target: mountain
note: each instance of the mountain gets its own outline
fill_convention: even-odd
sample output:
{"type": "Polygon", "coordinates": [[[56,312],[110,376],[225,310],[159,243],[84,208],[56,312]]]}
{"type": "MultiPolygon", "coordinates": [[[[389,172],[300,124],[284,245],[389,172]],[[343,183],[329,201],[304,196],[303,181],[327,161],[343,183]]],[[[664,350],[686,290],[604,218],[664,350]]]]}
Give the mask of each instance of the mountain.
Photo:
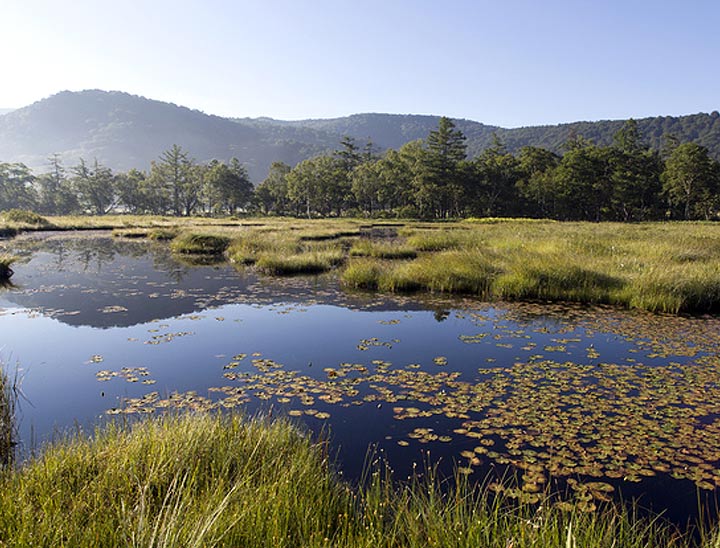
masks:
{"type": "Polygon", "coordinates": [[[1,116],[10,112],[17,109],[7,108],[0,108],[0,116],[1,116]]]}
{"type": "MultiPolygon", "coordinates": [[[[407,142],[427,137],[428,132],[438,127],[439,116],[366,113],[356,114],[341,118],[325,119],[316,119],[286,122],[274,122],[282,124],[286,127],[296,127],[309,128],[341,136],[347,135],[355,138],[360,147],[370,138],[380,149],[398,148],[407,142]]],[[[486,138],[491,139],[492,134],[502,128],[464,119],[456,119],[455,124],[470,140],[486,138]]]]}
{"type": "Polygon", "coordinates": [[[244,161],[254,182],[263,179],[271,162],[280,159],[293,164],[325,150],[330,143],[300,135],[301,139],[264,132],[250,124],[244,124],[175,105],[119,92],[90,91],[63,92],[0,117],[0,160],[22,162],[36,169],[45,169],[49,155],[58,153],[67,165],[75,165],[81,157],[91,161],[95,159],[116,170],[147,169],[152,161],[174,144],[180,145],[200,162],[215,158],[226,161],[234,156],[244,161]]]}
{"type": "MultiPolygon", "coordinates": [[[[214,158],[226,161],[235,156],[247,165],[251,179],[257,183],[266,176],[269,165],[276,160],[293,165],[306,158],[335,149],[343,135],[354,137],[361,148],[369,137],[379,150],[398,148],[408,141],[425,138],[438,124],[439,116],[366,113],[339,118],[285,121],[268,118],[222,118],[184,107],[124,93],[89,90],[80,92],[62,92],[28,106],[0,116],[0,161],[22,162],[38,171],[46,170],[48,157],[58,152],[67,166],[75,165],[81,157],[91,161],[95,159],[115,170],[148,169],[151,161],[174,144],[180,145],[198,161],[204,162],[214,158]]],[[[573,135],[582,135],[600,145],[610,145],[614,133],[623,125],[623,120],[586,122],[508,129],[459,118],[455,124],[466,135],[469,155],[474,157],[493,143],[493,135],[497,135],[512,153],[529,144],[560,152],[565,141],[573,135]]],[[[714,157],[720,159],[720,114],[716,112],[675,117],[656,117],[637,120],[640,132],[651,147],[662,148],[664,134],[673,134],[680,141],[694,140],[709,148],[714,157]]]]}

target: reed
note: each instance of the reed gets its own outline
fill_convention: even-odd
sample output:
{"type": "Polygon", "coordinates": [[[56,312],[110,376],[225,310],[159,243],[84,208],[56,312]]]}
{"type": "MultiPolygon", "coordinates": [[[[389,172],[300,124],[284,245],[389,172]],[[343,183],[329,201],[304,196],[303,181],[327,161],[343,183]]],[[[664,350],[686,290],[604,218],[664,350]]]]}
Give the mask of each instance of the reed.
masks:
{"type": "Polygon", "coordinates": [[[15,439],[16,429],[15,414],[19,391],[17,373],[12,379],[10,376],[5,365],[0,362],[0,468],[5,467],[13,462],[14,450],[16,443],[15,439]]]}
{"type": "Polygon", "coordinates": [[[152,418],[129,424],[114,423],[95,431],[90,439],[78,434],[48,446],[40,456],[0,475],[0,538],[5,547],[44,546],[105,547],[127,546],[310,547],[377,547],[384,548],[444,546],[505,548],[509,547],[616,546],[635,548],[654,546],[683,548],[715,546],[715,528],[710,528],[697,540],[654,517],[642,517],[634,507],[607,502],[588,514],[572,504],[556,505],[550,492],[523,503],[511,479],[499,486],[473,482],[460,474],[449,483],[436,475],[433,469],[400,484],[382,463],[371,464],[363,481],[354,487],[340,480],[328,458],[325,442],[315,442],[288,421],[195,413],[152,418]]]}

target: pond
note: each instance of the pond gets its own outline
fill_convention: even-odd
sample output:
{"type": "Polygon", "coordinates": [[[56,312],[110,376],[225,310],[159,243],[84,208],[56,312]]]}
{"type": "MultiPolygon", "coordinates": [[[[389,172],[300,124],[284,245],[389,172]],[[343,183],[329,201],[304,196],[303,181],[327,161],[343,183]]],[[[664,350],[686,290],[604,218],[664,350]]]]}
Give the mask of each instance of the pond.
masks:
{"type": "Polygon", "coordinates": [[[21,402],[20,435],[24,455],[72,428],[90,429],[104,421],[178,409],[230,409],[290,416],[314,432],[327,434],[342,474],[355,481],[372,455],[384,457],[400,479],[431,463],[449,475],[456,470],[480,481],[516,471],[521,479],[515,496],[537,501],[548,484],[590,512],[598,502],[614,497],[639,497],[642,505],[681,523],[694,515],[698,498],[711,500],[720,481],[720,320],[715,317],[690,318],[555,304],[505,304],[427,296],[401,297],[343,291],[332,274],[281,279],[258,275],[251,267],[240,271],[226,264],[194,266],[177,261],[163,244],[115,239],[104,233],[28,235],[1,243],[4,249],[22,257],[15,267],[14,285],[0,290],[1,360],[20,369],[25,399],[21,402]]]}

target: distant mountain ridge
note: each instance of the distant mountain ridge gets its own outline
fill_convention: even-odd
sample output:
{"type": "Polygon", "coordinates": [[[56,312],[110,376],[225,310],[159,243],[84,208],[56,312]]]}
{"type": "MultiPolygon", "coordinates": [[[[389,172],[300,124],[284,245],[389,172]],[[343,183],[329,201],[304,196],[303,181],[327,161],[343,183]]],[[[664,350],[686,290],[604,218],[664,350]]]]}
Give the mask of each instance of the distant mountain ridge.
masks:
{"type": "MultiPolygon", "coordinates": [[[[370,138],[378,149],[397,148],[410,141],[423,138],[438,125],[439,116],[366,113],[339,118],[285,121],[268,118],[224,118],[168,103],[115,91],[88,90],[79,92],[63,92],[0,116],[0,161],[22,162],[39,171],[45,169],[49,155],[59,154],[67,166],[75,165],[81,157],[92,162],[94,158],[115,170],[147,169],[152,161],[174,144],[182,146],[197,160],[203,162],[215,158],[225,161],[234,156],[246,164],[252,181],[259,182],[266,176],[269,165],[276,160],[293,165],[304,159],[336,148],[344,135],[354,137],[361,148],[370,138]]],[[[497,135],[511,153],[527,145],[540,146],[558,152],[571,135],[582,135],[600,145],[610,144],[614,133],[623,125],[624,120],[585,122],[508,129],[459,118],[455,124],[466,135],[469,156],[477,155],[493,143],[493,135],[497,135]]],[[[720,114],[716,112],[676,117],[666,116],[637,119],[639,130],[650,146],[660,149],[665,133],[673,134],[680,141],[694,140],[707,147],[715,158],[720,158],[720,114]]]]}

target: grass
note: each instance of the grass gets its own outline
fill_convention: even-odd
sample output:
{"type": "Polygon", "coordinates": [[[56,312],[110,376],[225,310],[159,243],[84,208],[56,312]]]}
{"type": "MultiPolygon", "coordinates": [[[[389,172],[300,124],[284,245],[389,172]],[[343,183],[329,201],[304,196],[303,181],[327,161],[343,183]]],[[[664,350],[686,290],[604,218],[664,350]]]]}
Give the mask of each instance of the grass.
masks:
{"type": "Polygon", "coordinates": [[[720,226],[710,223],[653,223],[632,225],[616,223],[595,224],[589,223],[509,222],[468,223],[461,229],[454,225],[436,229],[409,226],[401,231],[407,238],[407,245],[422,252],[415,261],[399,265],[379,260],[372,263],[351,261],[341,275],[346,286],[372,288],[389,291],[425,290],[474,294],[486,299],[570,301],[584,303],[604,303],[665,313],[700,313],[720,311],[720,226]]]}
{"type": "Polygon", "coordinates": [[[13,462],[15,442],[15,414],[18,395],[18,387],[17,378],[11,379],[7,372],[6,367],[0,362],[0,469],[13,462]]]}
{"type": "Polygon", "coordinates": [[[236,416],[187,414],[154,418],[128,425],[112,424],[95,432],[91,439],[78,435],[47,447],[40,456],[0,475],[0,537],[3,546],[60,546],[87,547],[119,546],[368,547],[389,548],[443,546],[503,548],[576,546],[668,547],[713,546],[714,536],[706,533],[697,544],[658,518],[640,517],[633,509],[609,503],[595,513],[583,513],[572,507],[561,508],[547,498],[538,504],[521,503],[501,489],[498,495],[486,485],[474,485],[459,476],[454,484],[442,483],[432,471],[403,484],[395,483],[388,470],[379,465],[372,469],[358,488],[341,481],[329,462],[325,444],[311,440],[285,419],[242,419],[236,416]]]}
{"type": "Polygon", "coordinates": [[[219,235],[190,232],[181,234],[171,241],[170,246],[173,252],[185,254],[206,255],[219,255],[225,252],[231,241],[230,237],[219,235]]]}
{"type": "Polygon", "coordinates": [[[405,245],[386,242],[376,242],[365,238],[359,240],[353,244],[349,251],[349,255],[355,257],[370,257],[393,260],[398,259],[413,259],[417,257],[417,251],[412,247],[405,245]]]}
{"type": "Polygon", "coordinates": [[[3,221],[17,225],[25,225],[33,227],[48,229],[52,226],[48,219],[34,212],[20,209],[9,209],[11,210],[4,211],[1,216],[3,221]]]}
{"type": "MultiPolygon", "coordinates": [[[[396,291],[427,291],[472,294],[484,299],[559,301],[608,304],[668,313],[703,313],[720,311],[720,225],[700,222],[623,224],[619,223],[565,223],[532,219],[471,219],[460,222],[434,223],[408,221],[397,227],[397,238],[385,241],[357,237],[364,227],[359,220],[300,220],[288,218],[264,218],[260,221],[118,215],[101,217],[55,217],[46,219],[54,229],[122,228],[122,234],[145,234],[150,238],[165,239],[185,230],[170,244],[180,253],[223,253],[239,267],[257,264],[260,271],[270,275],[286,275],[321,272],[345,264],[340,276],[346,287],[396,291]]],[[[0,220],[0,232],[40,229],[0,220]]]]}
{"type": "Polygon", "coordinates": [[[344,253],[339,250],[330,250],[320,251],[310,251],[302,253],[290,255],[284,255],[275,253],[261,255],[256,262],[257,269],[267,274],[276,275],[314,274],[327,271],[342,263],[344,259],[344,253]]]}

